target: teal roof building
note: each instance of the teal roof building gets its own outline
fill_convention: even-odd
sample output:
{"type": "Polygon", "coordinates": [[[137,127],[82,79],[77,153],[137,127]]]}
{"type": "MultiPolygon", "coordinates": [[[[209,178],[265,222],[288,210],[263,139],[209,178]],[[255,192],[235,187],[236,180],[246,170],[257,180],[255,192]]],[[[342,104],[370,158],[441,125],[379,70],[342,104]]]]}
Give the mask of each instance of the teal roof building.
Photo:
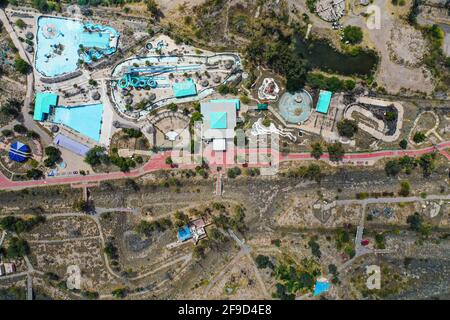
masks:
{"type": "Polygon", "coordinates": [[[211,112],[210,114],[211,120],[210,118],[210,123],[211,129],[226,129],[227,127],[227,112],[222,112],[224,111],[220,112],[211,112]]]}
{"type": "Polygon", "coordinates": [[[237,111],[241,110],[240,109],[240,103],[241,103],[240,99],[213,99],[209,101],[215,103],[234,103],[237,111]]]}
{"type": "Polygon", "coordinates": [[[50,92],[41,92],[36,94],[35,101],[34,116],[34,120],[39,121],[44,121],[46,116],[50,113],[51,107],[55,107],[57,105],[58,101],[58,95],[54,93],[50,92]]]}

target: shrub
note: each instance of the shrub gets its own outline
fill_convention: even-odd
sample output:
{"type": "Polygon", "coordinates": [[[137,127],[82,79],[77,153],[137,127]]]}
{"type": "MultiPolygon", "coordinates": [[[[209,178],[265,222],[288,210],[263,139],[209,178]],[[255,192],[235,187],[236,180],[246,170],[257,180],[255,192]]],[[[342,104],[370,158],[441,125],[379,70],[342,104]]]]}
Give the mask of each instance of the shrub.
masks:
{"type": "Polygon", "coordinates": [[[424,133],[418,131],[418,132],[415,133],[413,137],[413,141],[416,143],[420,143],[424,141],[425,141],[426,137],[424,133]]]}
{"type": "Polygon", "coordinates": [[[336,162],[341,161],[345,153],[344,149],[341,143],[339,142],[335,142],[337,143],[330,144],[327,146],[327,150],[329,154],[330,161],[334,161],[336,162]]]}
{"type": "Polygon", "coordinates": [[[241,169],[238,167],[235,167],[228,169],[227,174],[228,178],[232,178],[233,179],[240,175],[241,173],[241,169]]]}
{"type": "Polygon", "coordinates": [[[347,119],[342,119],[344,120],[339,121],[337,125],[337,128],[340,135],[348,138],[352,138],[356,132],[357,132],[358,128],[356,121],[347,119]]]}
{"type": "Polygon", "coordinates": [[[16,70],[17,71],[22,74],[26,74],[30,72],[31,68],[29,64],[21,58],[19,57],[18,57],[15,59],[14,66],[16,70]]]}
{"type": "Polygon", "coordinates": [[[399,144],[400,148],[405,149],[407,148],[408,144],[407,140],[406,139],[402,139],[399,144]]]}
{"type": "Polygon", "coordinates": [[[16,124],[15,126],[14,124],[13,130],[18,133],[20,134],[24,134],[28,131],[26,127],[20,124],[16,124]]]}
{"type": "Polygon", "coordinates": [[[406,197],[410,194],[411,187],[409,182],[405,180],[400,183],[400,188],[399,195],[406,197]]]}
{"type": "Polygon", "coordinates": [[[312,156],[316,159],[321,159],[319,158],[323,155],[323,151],[321,143],[317,142],[318,143],[314,143],[310,146],[312,147],[311,156],[312,156]]]}

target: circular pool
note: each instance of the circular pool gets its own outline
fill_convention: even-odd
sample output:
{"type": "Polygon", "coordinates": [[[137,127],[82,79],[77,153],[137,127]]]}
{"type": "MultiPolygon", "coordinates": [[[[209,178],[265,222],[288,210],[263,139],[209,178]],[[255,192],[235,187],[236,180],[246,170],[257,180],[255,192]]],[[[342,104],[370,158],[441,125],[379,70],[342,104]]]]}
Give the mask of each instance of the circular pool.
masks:
{"type": "Polygon", "coordinates": [[[280,99],[279,104],[279,110],[280,114],[286,122],[298,124],[304,123],[309,117],[311,112],[312,104],[312,98],[308,92],[302,89],[301,91],[293,93],[286,92],[280,99]]]}

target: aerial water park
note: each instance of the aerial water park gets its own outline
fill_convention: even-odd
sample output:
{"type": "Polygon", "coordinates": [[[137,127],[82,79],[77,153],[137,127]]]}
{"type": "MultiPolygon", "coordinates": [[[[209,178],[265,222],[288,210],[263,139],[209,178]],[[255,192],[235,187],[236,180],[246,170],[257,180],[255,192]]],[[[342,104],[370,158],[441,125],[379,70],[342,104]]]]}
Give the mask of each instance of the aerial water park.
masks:
{"type": "MultiPolygon", "coordinates": [[[[172,103],[183,103],[201,100],[214,93],[214,88],[224,83],[232,81],[242,73],[240,59],[237,55],[229,53],[211,53],[175,55],[161,55],[153,53],[155,47],[162,42],[156,40],[156,44],[148,46],[149,55],[144,57],[134,57],[123,61],[114,67],[111,74],[111,99],[117,110],[125,117],[139,120],[144,118],[151,110],[172,103]]],[[[177,50],[177,45],[171,43],[166,49],[177,50]]]]}

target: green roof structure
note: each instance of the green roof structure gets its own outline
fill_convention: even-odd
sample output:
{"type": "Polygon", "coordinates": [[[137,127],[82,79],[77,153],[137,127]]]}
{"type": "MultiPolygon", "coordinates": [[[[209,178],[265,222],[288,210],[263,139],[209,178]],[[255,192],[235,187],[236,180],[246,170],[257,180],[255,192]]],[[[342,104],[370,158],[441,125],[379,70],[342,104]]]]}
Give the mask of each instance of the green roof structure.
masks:
{"type": "Polygon", "coordinates": [[[180,98],[197,95],[197,91],[196,86],[193,80],[191,79],[187,79],[187,80],[182,82],[174,83],[172,87],[174,95],[176,98],[180,98]]]}
{"type": "Polygon", "coordinates": [[[268,104],[266,103],[258,103],[257,106],[257,110],[267,110],[268,108],[268,104]]]}
{"type": "Polygon", "coordinates": [[[319,98],[316,107],[316,111],[320,113],[327,114],[331,100],[332,92],[323,90],[321,90],[319,94],[319,98]]]}
{"type": "Polygon", "coordinates": [[[227,127],[227,112],[211,112],[210,115],[210,119],[211,129],[226,129],[227,127]]]}
{"type": "Polygon", "coordinates": [[[209,101],[215,103],[226,103],[230,102],[234,103],[237,111],[241,110],[240,109],[240,99],[213,99],[209,101]]]}
{"type": "Polygon", "coordinates": [[[58,101],[58,95],[54,93],[50,92],[42,92],[36,94],[35,101],[34,116],[34,120],[39,121],[43,121],[46,115],[50,113],[50,108],[56,106],[58,101]]]}

